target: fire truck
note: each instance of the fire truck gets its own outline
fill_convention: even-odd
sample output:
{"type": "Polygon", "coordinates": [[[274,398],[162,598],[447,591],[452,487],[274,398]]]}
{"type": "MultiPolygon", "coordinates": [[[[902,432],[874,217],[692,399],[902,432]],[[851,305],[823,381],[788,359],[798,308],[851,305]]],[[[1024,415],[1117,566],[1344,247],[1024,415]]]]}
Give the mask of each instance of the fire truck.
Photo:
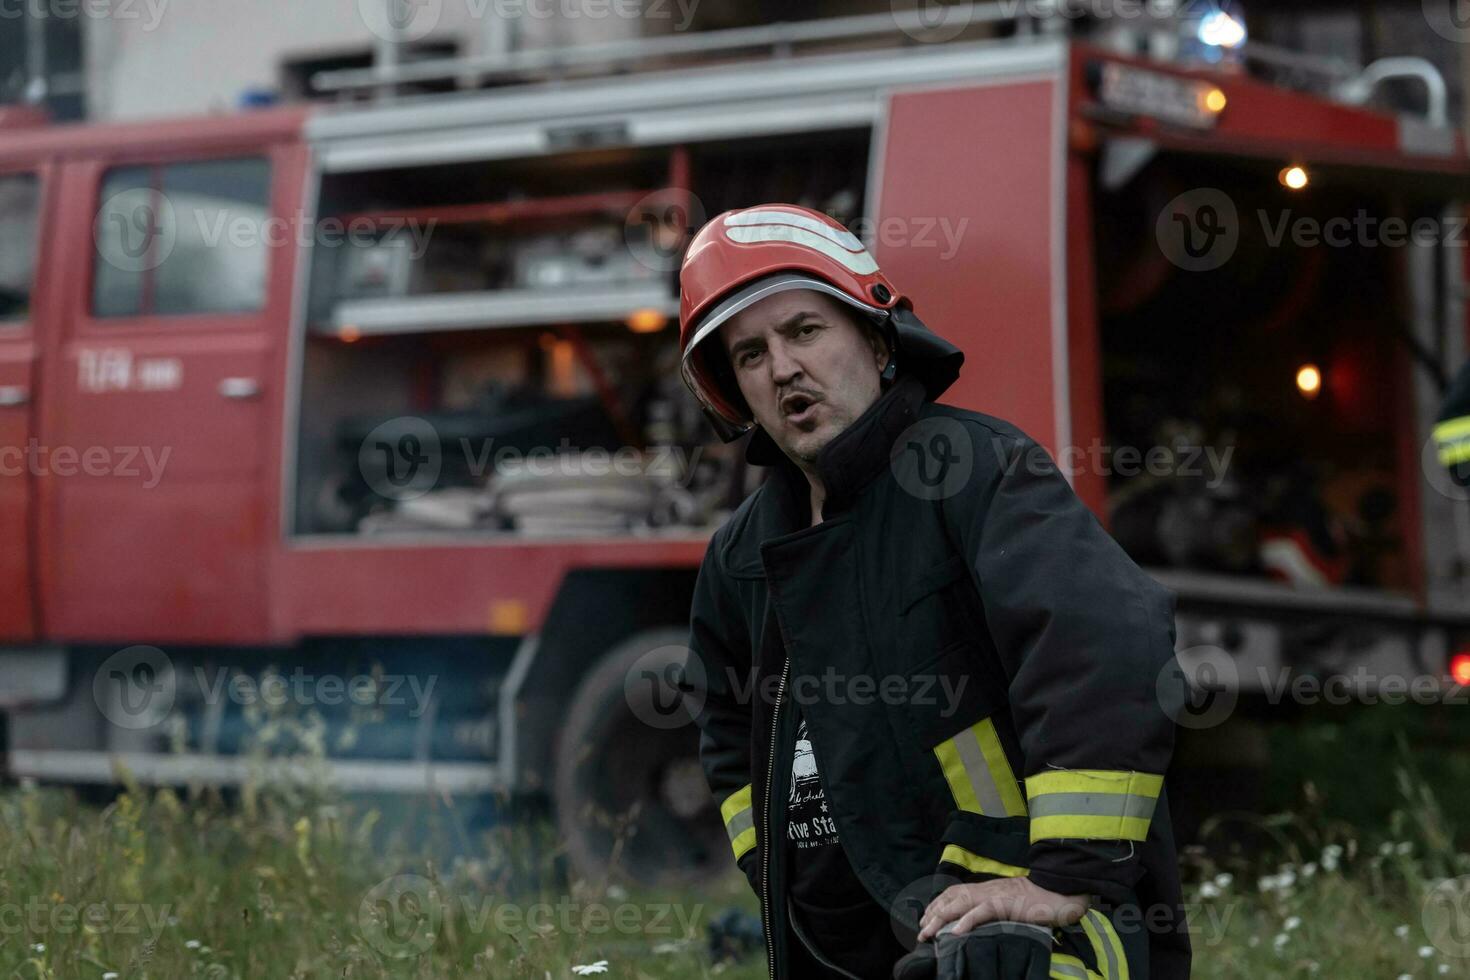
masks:
{"type": "MultiPolygon", "coordinates": [[[[1470,671],[1466,504],[1438,479],[1430,439],[1440,380],[1464,359],[1463,140],[1442,117],[1368,107],[1374,71],[1304,89],[1283,86],[1238,59],[1203,67],[991,19],[936,40],[887,15],[625,44],[578,59],[479,66],[471,89],[146,123],[55,126],[15,108],[0,117],[0,688],[8,778],[77,784],[233,785],[250,778],[263,731],[288,714],[315,738],[332,781],[346,791],[549,802],[578,867],[650,877],[725,869],[729,853],[687,719],[666,724],[667,676],[682,654],[693,579],[710,533],[762,476],[711,432],[677,379],[677,264],[692,230],[725,209],[783,200],[827,210],[860,234],[927,324],[968,352],[948,402],[1008,418],[1051,450],[1082,499],[1142,564],[1179,595],[1178,648],[1206,652],[1222,699],[1268,698],[1281,670],[1350,679],[1359,695],[1392,676],[1462,679],[1470,671]]],[[[341,83],[349,93],[469,70],[464,65],[408,64],[341,83]]]]}

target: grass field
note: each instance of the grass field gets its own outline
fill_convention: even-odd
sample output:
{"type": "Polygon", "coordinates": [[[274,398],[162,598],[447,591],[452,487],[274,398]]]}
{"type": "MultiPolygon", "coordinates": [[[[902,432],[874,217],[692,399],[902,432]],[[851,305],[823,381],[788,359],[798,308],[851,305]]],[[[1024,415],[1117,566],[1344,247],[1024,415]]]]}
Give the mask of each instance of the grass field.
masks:
{"type": "MultiPolygon", "coordinates": [[[[738,872],[715,889],[674,895],[632,892],[613,884],[580,881],[532,890],[510,884],[532,880],[546,859],[545,828],[509,828],[486,835],[477,859],[440,866],[384,833],[378,816],[316,790],[255,787],[233,801],[132,789],[104,806],[85,805],[62,791],[15,788],[0,795],[0,976],[24,978],[488,977],[755,978],[766,975],[759,950],[741,962],[712,963],[704,947],[707,925],[732,904],[753,912],[756,903],[738,872]]],[[[1397,788],[1401,802],[1381,840],[1340,825],[1308,828],[1300,816],[1256,821],[1254,830],[1275,842],[1268,858],[1230,858],[1192,848],[1184,857],[1198,977],[1470,978],[1470,857],[1456,851],[1446,819],[1423,786],[1401,769],[1397,788]]]]}

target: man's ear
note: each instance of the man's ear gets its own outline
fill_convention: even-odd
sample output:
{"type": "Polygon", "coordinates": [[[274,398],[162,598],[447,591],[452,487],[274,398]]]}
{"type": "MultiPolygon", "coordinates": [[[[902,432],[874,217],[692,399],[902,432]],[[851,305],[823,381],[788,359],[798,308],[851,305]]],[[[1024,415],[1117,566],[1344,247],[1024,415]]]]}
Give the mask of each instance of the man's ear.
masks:
{"type": "Polygon", "coordinates": [[[894,353],[887,336],[881,325],[868,321],[867,333],[875,354],[876,364],[880,373],[880,382],[885,384],[892,381],[895,374],[896,364],[894,357],[894,353]]]}

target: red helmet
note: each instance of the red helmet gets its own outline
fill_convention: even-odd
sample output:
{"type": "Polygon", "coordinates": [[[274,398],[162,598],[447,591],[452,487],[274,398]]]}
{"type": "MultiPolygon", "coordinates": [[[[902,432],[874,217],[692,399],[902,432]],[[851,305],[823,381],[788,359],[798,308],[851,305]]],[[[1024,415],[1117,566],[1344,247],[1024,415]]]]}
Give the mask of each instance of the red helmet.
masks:
{"type": "Polygon", "coordinates": [[[799,288],[822,291],[880,320],[887,320],[891,310],[907,301],[884,276],[860,240],[838,222],[823,213],[789,204],[769,204],[721,213],[699,231],[688,248],[680,272],[681,305],[680,318],[681,373],[686,384],[704,406],[713,423],[728,439],[754,424],[733,379],[716,333],[719,326],[737,313],[776,292],[799,288]]]}

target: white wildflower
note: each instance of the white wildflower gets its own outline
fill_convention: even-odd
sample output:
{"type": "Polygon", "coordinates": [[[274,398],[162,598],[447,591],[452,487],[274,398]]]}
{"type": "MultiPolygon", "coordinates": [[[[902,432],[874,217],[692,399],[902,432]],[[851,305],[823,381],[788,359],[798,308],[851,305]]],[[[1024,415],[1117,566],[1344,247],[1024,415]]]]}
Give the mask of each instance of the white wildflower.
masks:
{"type": "Polygon", "coordinates": [[[1406,939],[1410,931],[1410,926],[1406,924],[1402,924],[1394,928],[1394,935],[1400,939],[1406,939]]]}
{"type": "Polygon", "coordinates": [[[1413,847],[1412,842],[1406,841],[1398,843],[1395,847],[1395,853],[1400,856],[1406,856],[1412,853],[1413,847]]]}
{"type": "Polygon", "coordinates": [[[1200,887],[1199,893],[1201,898],[1218,898],[1221,893],[1220,889],[1212,882],[1204,882],[1200,887]]]}
{"type": "Polygon", "coordinates": [[[1318,867],[1316,863],[1310,862],[1302,866],[1302,874],[1303,878],[1310,878],[1314,876],[1318,867]]]}
{"type": "Polygon", "coordinates": [[[1213,883],[1220,889],[1227,889],[1233,882],[1233,876],[1228,873],[1221,873],[1215,876],[1213,883]]]}
{"type": "Polygon", "coordinates": [[[43,953],[46,951],[46,947],[44,943],[37,943],[32,946],[33,952],[39,953],[43,953]]]}
{"type": "Polygon", "coordinates": [[[1429,959],[1434,957],[1435,953],[1434,947],[1427,945],[1419,947],[1417,951],[1419,957],[1423,959],[1429,959]]]}
{"type": "Polygon", "coordinates": [[[1300,926],[1302,920],[1297,916],[1291,916],[1285,920],[1283,927],[1284,931],[1289,932],[1294,930],[1300,926]]]}
{"type": "Polygon", "coordinates": [[[1273,940],[1273,947],[1279,952],[1289,941],[1289,935],[1283,932],[1276,935],[1273,940]]]}
{"type": "Polygon", "coordinates": [[[190,939],[185,942],[185,948],[192,950],[196,950],[200,948],[201,942],[195,939],[190,939]]]}
{"type": "Polygon", "coordinates": [[[594,963],[585,965],[576,965],[572,967],[573,973],[579,976],[608,973],[608,960],[600,960],[594,963]]]}

